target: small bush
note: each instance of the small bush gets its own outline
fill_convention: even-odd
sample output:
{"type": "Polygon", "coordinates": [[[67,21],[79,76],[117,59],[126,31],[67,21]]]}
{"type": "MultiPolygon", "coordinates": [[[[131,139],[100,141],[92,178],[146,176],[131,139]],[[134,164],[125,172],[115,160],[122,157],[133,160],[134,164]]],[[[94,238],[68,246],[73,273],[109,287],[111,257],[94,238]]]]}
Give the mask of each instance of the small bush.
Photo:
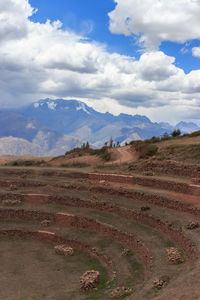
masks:
{"type": "Polygon", "coordinates": [[[155,145],[149,144],[148,142],[144,141],[136,141],[131,143],[133,147],[134,147],[136,151],[140,153],[140,158],[147,158],[153,156],[157,153],[158,149],[159,148],[155,145]]]}
{"type": "Polygon", "coordinates": [[[161,141],[162,140],[158,137],[153,136],[150,140],[151,143],[157,143],[161,141]]]}
{"type": "Polygon", "coordinates": [[[65,155],[71,154],[74,153],[80,153],[84,150],[83,149],[78,147],[76,148],[75,148],[71,150],[66,152],[65,155]]]}
{"type": "Polygon", "coordinates": [[[77,168],[82,168],[90,166],[89,164],[81,162],[72,162],[74,163],[62,164],[61,163],[60,167],[69,168],[74,168],[72,167],[77,168]]]}
{"type": "Polygon", "coordinates": [[[173,138],[169,136],[168,133],[164,133],[162,137],[161,136],[161,141],[171,140],[169,139],[173,138]]]}
{"type": "Polygon", "coordinates": [[[200,136],[200,131],[196,131],[188,135],[190,137],[195,137],[200,136]]]}
{"type": "Polygon", "coordinates": [[[100,156],[102,160],[106,161],[110,161],[111,159],[111,154],[108,150],[108,147],[106,146],[104,146],[100,149],[98,149],[92,150],[91,155],[96,155],[100,156]]]}
{"type": "Polygon", "coordinates": [[[140,156],[140,158],[147,158],[153,156],[157,153],[158,149],[158,147],[154,145],[148,145],[143,151],[143,152],[140,156]]]}
{"type": "Polygon", "coordinates": [[[181,135],[181,133],[180,129],[176,129],[171,133],[172,137],[177,137],[181,135]]]}
{"type": "Polygon", "coordinates": [[[16,161],[12,161],[6,164],[8,166],[14,166],[18,167],[23,166],[27,167],[30,166],[42,166],[40,165],[47,163],[43,160],[38,161],[30,160],[14,160],[16,161]]]}

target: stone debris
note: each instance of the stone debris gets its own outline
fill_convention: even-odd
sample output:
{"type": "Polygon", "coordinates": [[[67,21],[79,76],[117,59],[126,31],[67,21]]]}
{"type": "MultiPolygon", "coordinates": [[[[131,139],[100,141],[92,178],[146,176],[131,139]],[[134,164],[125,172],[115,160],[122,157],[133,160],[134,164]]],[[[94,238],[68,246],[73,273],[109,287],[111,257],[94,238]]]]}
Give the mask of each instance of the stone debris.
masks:
{"type": "Polygon", "coordinates": [[[9,187],[11,191],[17,190],[18,189],[16,185],[12,184],[9,186],[9,187]]]}
{"type": "Polygon", "coordinates": [[[146,171],[142,173],[144,174],[142,175],[147,176],[154,176],[154,173],[151,171],[146,171]]]}
{"type": "Polygon", "coordinates": [[[123,250],[121,254],[123,256],[127,256],[131,254],[131,250],[129,249],[125,249],[127,248],[123,249],[123,250]]]}
{"type": "Polygon", "coordinates": [[[141,212],[144,212],[150,210],[150,207],[149,206],[145,206],[140,208],[141,212]]]}
{"type": "Polygon", "coordinates": [[[192,178],[192,183],[196,184],[200,184],[200,178],[192,178]]]}
{"type": "Polygon", "coordinates": [[[199,223],[195,222],[191,222],[185,227],[189,230],[192,230],[198,228],[199,228],[199,223]]]}
{"type": "Polygon", "coordinates": [[[99,183],[101,184],[105,184],[107,182],[104,180],[100,180],[99,183]]]}
{"type": "Polygon", "coordinates": [[[40,226],[46,227],[50,226],[52,223],[50,220],[47,219],[43,220],[40,224],[42,225],[40,226]]]}
{"type": "Polygon", "coordinates": [[[6,206],[11,206],[20,205],[22,202],[19,200],[4,200],[3,199],[2,204],[6,206]]]}
{"type": "Polygon", "coordinates": [[[160,289],[162,288],[169,283],[169,279],[170,280],[168,276],[163,276],[159,279],[154,280],[152,288],[155,289],[160,289]]]}
{"type": "Polygon", "coordinates": [[[172,247],[168,248],[167,249],[167,258],[170,263],[175,264],[179,264],[183,262],[184,262],[184,258],[182,253],[176,248],[172,247]]]}
{"type": "Polygon", "coordinates": [[[68,247],[65,245],[58,245],[54,247],[56,253],[60,255],[69,256],[70,256],[74,255],[74,251],[73,248],[69,247],[68,247]]]}
{"type": "Polygon", "coordinates": [[[86,271],[81,277],[80,279],[80,283],[81,289],[86,291],[96,289],[97,287],[100,283],[100,274],[99,272],[94,270],[89,270],[91,271],[86,271]]]}
{"type": "Polygon", "coordinates": [[[112,299],[113,298],[118,298],[128,295],[132,293],[132,289],[130,288],[124,287],[125,286],[121,287],[118,287],[113,290],[110,295],[112,299]]]}

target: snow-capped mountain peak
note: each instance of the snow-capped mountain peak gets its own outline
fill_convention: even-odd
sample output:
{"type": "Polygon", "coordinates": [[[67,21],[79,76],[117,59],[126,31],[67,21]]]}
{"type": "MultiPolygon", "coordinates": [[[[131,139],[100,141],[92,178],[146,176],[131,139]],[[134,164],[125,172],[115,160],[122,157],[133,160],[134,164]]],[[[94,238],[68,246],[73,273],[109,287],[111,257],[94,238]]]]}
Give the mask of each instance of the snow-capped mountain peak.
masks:
{"type": "Polygon", "coordinates": [[[90,113],[87,109],[85,104],[81,102],[78,102],[78,104],[79,104],[76,108],[77,111],[81,110],[88,114],[90,114],[90,113]]]}

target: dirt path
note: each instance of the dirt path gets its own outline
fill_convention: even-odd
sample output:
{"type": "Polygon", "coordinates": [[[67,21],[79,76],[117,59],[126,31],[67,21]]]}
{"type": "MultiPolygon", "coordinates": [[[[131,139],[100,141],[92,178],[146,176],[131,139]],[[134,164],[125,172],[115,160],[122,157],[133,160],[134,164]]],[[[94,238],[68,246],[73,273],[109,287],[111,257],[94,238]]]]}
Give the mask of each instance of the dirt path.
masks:
{"type": "Polygon", "coordinates": [[[132,162],[137,160],[138,159],[138,155],[131,146],[125,146],[123,147],[118,147],[112,150],[112,151],[116,157],[116,159],[115,161],[106,163],[107,164],[118,164],[132,162]]]}
{"type": "MultiPolygon", "coordinates": [[[[108,162],[104,163],[105,165],[109,165],[125,163],[136,161],[138,159],[138,155],[131,146],[126,146],[122,147],[118,147],[110,149],[109,150],[115,160],[108,162]]],[[[53,160],[49,163],[54,166],[58,166],[62,164],[87,164],[92,166],[103,163],[100,157],[95,155],[86,155],[79,157],[79,156],[72,158],[68,158],[64,156],[57,158],[59,159],[53,160]]]]}

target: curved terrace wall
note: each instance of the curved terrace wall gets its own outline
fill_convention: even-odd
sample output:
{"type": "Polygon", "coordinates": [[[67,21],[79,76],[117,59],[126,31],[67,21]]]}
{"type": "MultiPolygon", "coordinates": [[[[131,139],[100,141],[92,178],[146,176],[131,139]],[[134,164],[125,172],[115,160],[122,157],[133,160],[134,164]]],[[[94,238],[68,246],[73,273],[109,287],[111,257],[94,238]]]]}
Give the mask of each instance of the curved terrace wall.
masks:
{"type": "Polygon", "coordinates": [[[44,242],[62,244],[66,244],[73,248],[79,249],[81,251],[85,252],[99,260],[102,265],[106,266],[108,273],[109,279],[112,280],[115,276],[115,272],[113,271],[113,267],[111,262],[109,262],[104,254],[100,253],[92,248],[88,245],[76,240],[68,239],[61,236],[54,234],[56,233],[45,231],[34,231],[12,230],[1,230],[0,228],[0,236],[2,237],[6,236],[16,238],[28,238],[41,241],[44,242]]]}
{"type": "Polygon", "coordinates": [[[151,269],[152,263],[152,259],[149,253],[149,251],[146,247],[144,243],[134,236],[130,234],[122,232],[110,226],[95,221],[84,217],[73,215],[66,213],[55,213],[57,214],[50,213],[46,213],[35,211],[31,211],[20,209],[22,210],[6,209],[0,209],[0,219],[6,220],[10,219],[14,220],[31,221],[41,221],[47,218],[54,221],[57,225],[76,228],[79,229],[84,229],[88,231],[96,232],[110,237],[123,245],[125,245],[137,254],[138,258],[143,265],[145,270],[148,271],[151,269]]]}

